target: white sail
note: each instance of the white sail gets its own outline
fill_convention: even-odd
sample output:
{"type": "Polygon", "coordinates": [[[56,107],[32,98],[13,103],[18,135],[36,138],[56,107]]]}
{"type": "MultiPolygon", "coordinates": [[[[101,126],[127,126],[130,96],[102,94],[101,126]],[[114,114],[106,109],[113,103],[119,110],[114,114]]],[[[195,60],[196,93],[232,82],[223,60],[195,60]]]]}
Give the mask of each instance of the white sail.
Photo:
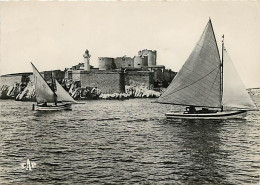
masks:
{"type": "Polygon", "coordinates": [[[65,90],[58,82],[55,78],[56,88],[57,100],[63,102],[69,102],[76,103],[76,102],[65,90]]]}
{"type": "Polygon", "coordinates": [[[55,102],[55,94],[44,79],[43,78],[42,76],[33,64],[31,63],[32,64],[35,84],[35,87],[36,99],[38,103],[43,103],[48,102],[46,103],[51,103],[55,102]]]}
{"type": "Polygon", "coordinates": [[[223,93],[223,106],[228,107],[240,109],[244,109],[248,110],[252,109],[256,109],[256,107],[245,87],[231,60],[225,48],[224,50],[224,54],[223,71],[224,69],[223,78],[224,82],[223,93]]]}
{"type": "Polygon", "coordinates": [[[212,25],[210,19],[199,41],[195,47],[191,54],[177,75],[166,90],[156,102],[162,103],[166,103],[180,105],[191,105],[195,106],[216,107],[221,107],[220,82],[220,65],[221,63],[218,49],[212,25]]]}

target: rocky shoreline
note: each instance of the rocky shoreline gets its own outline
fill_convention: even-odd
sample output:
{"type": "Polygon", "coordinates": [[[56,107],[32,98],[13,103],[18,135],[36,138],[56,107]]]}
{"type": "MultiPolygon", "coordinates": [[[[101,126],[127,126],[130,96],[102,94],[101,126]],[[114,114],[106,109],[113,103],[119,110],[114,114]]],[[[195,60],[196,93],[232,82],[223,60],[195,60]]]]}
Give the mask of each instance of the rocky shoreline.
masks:
{"type": "MultiPolygon", "coordinates": [[[[163,93],[163,88],[157,91],[149,89],[144,86],[125,86],[125,93],[120,93],[106,94],[102,93],[100,89],[96,88],[82,88],[73,82],[62,83],[62,85],[67,92],[76,100],[94,100],[101,99],[110,100],[119,99],[142,98],[158,98],[163,93]]],[[[35,94],[35,87],[33,82],[29,81],[27,84],[15,82],[13,85],[0,85],[0,99],[12,99],[18,101],[36,101],[35,94]]],[[[260,88],[253,88],[251,89],[247,89],[250,95],[260,97],[260,88]]]]}
{"type": "MultiPolygon", "coordinates": [[[[76,86],[78,85],[72,82],[73,83],[63,83],[62,85],[66,91],[68,91],[71,96],[76,100],[81,100],[104,99],[108,100],[117,99],[141,98],[158,98],[161,94],[163,92],[159,92],[152,90],[151,90],[144,86],[125,86],[125,92],[123,93],[103,94],[100,89],[96,88],[83,88],[76,86]]],[[[17,101],[36,101],[35,94],[35,88],[34,83],[30,81],[26,85],[23,83],[15,83],[12,85],[1,85],[0,88],[0,99],[13,99],[17,101]]]]}

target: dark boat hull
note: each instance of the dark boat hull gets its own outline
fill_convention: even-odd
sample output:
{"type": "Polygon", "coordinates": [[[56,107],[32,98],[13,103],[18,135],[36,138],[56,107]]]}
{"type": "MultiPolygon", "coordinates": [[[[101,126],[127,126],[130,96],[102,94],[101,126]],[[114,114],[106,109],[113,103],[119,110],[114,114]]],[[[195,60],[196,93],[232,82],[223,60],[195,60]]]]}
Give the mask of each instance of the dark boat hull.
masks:
{"type": "Polygon", "coordinates": [[[193,114],[181,112],[174,112],[166,113],[165,115],[167,119],[231,119],[242,118],[246,116],[247,112],[248,111],[242,110],[239,110],[235,111],[227,111],[212,113],[195,113],[193,114]]]}
{"type": "Polygon", "coordinates": [[[71,104],[59,104],[61,105],[45,106],[35,105],[34,108],[34,110],[39,111],[52,111],[67,110],[72,110],[71,104]]]}

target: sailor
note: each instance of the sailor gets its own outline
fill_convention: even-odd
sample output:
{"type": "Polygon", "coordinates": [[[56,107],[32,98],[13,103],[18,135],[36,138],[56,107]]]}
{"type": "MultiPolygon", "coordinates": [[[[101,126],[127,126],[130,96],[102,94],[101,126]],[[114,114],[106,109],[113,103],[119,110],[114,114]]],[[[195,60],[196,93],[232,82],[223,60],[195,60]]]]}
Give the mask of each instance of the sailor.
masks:
{"type": "Polygon", "coordinates": [[[191,107],[187,107],[188,111],[188,113],[192,114],[196,113],[196,110],[194,106],[189,106],[191,107]]]}

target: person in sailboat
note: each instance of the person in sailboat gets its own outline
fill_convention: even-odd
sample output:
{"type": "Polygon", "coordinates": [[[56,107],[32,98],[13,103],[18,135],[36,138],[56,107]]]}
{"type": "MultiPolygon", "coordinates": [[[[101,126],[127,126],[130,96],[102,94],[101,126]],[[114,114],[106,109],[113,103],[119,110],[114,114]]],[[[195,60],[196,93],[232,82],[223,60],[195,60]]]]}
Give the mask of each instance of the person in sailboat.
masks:
{"type": "Polygon", "coordinates": [[[42,103],[38,103],[36,104],[43,107],[47,107],[47,102],[46,101],[42,103]]]}
{"type": "Polygon", "coordinates": [[[188,106],[190,107],[186,107],[186,112],[190,114],[195,114],[197,112],[195,107],[193,106],[188,106]]]}

